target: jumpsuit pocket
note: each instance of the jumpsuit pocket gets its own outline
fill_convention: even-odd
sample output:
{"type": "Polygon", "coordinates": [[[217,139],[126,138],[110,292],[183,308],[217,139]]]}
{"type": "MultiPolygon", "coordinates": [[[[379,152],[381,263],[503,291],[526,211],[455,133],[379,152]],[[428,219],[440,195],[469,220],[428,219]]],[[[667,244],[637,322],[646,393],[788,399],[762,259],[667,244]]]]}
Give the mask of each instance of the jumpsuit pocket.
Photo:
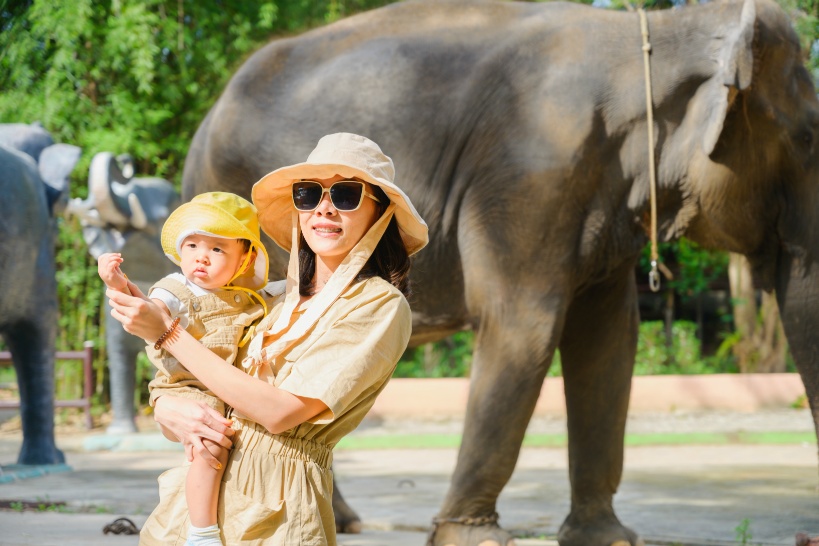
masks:
{"type": "Polygon", "coordinates": [[[185,542],[188,524],[188,512],[185,494],[185,484],[189,466],[181,466],[170,469],[161,474],[158,479],[160,501],[141,531],[140,540],[140,545],[181,545],[185,542]]]}
{"type": "Polygon", "coordinates": [[[286,521],[285,501],[281,500],[271,505],[264,504],[246,495],[237,489],[231,482],[222,481],[222,490],[224,497],[220,503],[220,518],[227,543],[234,541],[264,540],[270,538],[282,527],[286,521]]]}

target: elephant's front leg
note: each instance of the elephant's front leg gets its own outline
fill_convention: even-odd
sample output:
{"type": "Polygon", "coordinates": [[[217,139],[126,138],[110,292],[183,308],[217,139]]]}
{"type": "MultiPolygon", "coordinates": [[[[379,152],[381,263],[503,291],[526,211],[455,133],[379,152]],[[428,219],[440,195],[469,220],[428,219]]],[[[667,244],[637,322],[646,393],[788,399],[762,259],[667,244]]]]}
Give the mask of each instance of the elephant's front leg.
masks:
{"type": "Polygon", "coordinates": [[[516,464],[526,429],[538,398],[554,349],[554,329],[560,315],[560,298],[549,299],[543,296],[540,302],[533,301],[521,291],[506,298],[495,309],[499,314],[483,317],[477,336],[471,375],[471,382],[463,438],[449,491],[438,516],[434,519],[429,544],[436,546],[504,546],[515,543],[510,535],[499,527],[496,503],[499,494],[510,478],[516,464]]]}
{"type": "Polygon", "coordinates": [[[639,321],[633,269],[630,265],[621,269],[611,280],[586,290],[575,298],[568,312],[560,345],[567,406],[569,441],[569,468],[572,494],[570,514],[561,526],[557,542],[562,546],[622,546],[643,544],[636,533],[622,525],[614,513],[612,502],[622,475],[625,428],[639,321]]]}

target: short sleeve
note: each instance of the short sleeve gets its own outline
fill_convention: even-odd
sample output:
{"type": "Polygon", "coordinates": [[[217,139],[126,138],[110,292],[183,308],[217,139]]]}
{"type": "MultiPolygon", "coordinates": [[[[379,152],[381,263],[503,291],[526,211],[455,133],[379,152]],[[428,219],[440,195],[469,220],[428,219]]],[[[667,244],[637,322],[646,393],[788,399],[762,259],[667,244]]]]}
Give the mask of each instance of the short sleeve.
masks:
{"type": "Polygon", "coordinates": [[[180,317],[180,325],[183,329],[187,328],[189,321],[187,306],[178,298],[173,293],[163,288],[155,287],[150,290],[149,295],[149,299],[156,299],[162,301],[166,306],[172,318],[180,317]]]}
{"type": "Polygon", "coordinates": [[[311,345],[303,352],[299,352],[298,359],[293,365],[290,373],[278,387],[295,395],[318,399],[325,403],[329,409],[310,421],[319,425],[331,422],[357,402],[379,391],[382,385],[389,379],[396,364],[406,348],[411,332],[411,311],[405,298],[396,290],[377,290],[375,295],[368,297],[361,296],[365,301],[340,318],[327,330],[317,336],[315,342],[308,337],[305,341],[311,345]]]}

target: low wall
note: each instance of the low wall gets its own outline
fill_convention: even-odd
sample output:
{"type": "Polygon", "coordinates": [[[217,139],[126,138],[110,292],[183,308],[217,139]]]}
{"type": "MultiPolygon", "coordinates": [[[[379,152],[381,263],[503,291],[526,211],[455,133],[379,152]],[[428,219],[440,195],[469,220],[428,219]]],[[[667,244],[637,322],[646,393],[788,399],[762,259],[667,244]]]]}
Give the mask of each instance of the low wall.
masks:
{"type": "MultiPolygon", "coordinates": [[[[630,413],[710,410],[740,411],[749,412],[764,408],[787,408],[806,392],[798,374],[737,374],[641,376],[633,378],[630,406],[630,413]]],[[[390,418],[412,417],[463,418],[469,390],[469,380],[460,378],[428,379],[393,378],[380,395],[369,415],[390,418]]],[[[535,415],[565,415],[565,402],[562,378],[546,378],[535,411],[535,415]]]]}

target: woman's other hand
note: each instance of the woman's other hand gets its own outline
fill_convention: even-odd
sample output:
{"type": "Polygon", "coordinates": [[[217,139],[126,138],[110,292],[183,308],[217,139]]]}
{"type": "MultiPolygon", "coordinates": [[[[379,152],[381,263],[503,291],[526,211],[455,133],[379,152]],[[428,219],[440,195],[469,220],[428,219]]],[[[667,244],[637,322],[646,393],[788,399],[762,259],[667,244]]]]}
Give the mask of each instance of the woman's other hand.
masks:
{"type": "Polygon", "coordinates": [[[160,425],[165,435],[171,439],[175,439],[183,444],[188,461],[192,461],[195,453],[214,468],[220,468],[219,462],[210,452],[204,444],[203,440],[208,440],[229,450],[232,446],[231,438],[235,431],[230,428],[231,421],[226,418],[203,402],[172,396],[162,396],[156,400],[154,411],[155,421],[160,425]]]}
{"type": "Polygon", "coordinates": [[[134,296],[127,295],[112,289],[106,290],[106,295],[109,299],[109,303],[112,309],[111,316],[121,323],[125,331],[153,343],[171,326],[172,320],[169,315],[155,303],[146,297],[135,284],[129,281],[128,286],[134,296]]]}

